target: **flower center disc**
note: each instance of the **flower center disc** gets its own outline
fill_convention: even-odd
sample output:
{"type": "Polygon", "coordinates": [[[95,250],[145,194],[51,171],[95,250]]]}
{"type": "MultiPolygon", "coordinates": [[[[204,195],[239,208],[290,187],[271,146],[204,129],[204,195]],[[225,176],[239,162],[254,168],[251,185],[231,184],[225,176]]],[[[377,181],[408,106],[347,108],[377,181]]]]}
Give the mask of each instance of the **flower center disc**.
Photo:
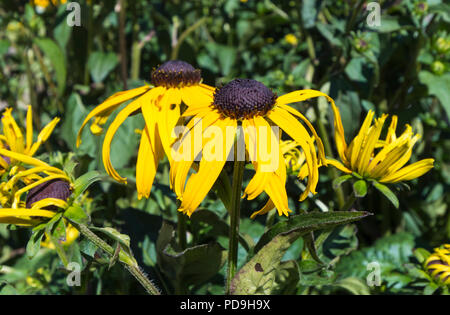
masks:
{"type": "Polygon", "coordinates": [[[214,99],[213,106],[222,114],[227,117],[238,120],[251,118],[257,115],[264,115],[273,108],[277,96],[268,88],[263,84],[257,81],[250,79],[236,79],[222,87],[217,89],[214,95],[214,99]]]}
{"type": "Polygon", "coordinates": [[[26,207],[31,209],[32,204],[43,199],[48,198],[52,198],[64,200],[64,201],[68,199],[72,193],[71,191],[70,184],[63,180],[59,179],[55,179],[43,183],[31,189],[28,194],[26,200],[26,207]]]}
{"type": "Polygon", "coordinates": [[[169,88],[180,87],[194,85],[200,83],[201,79],[201,72],[199,69],[195,69],[192,65],[183,61],[176,60],[172,60],[164,63],[156,69],[152,71],[151,77],[151,81],[153,85],[157,86],[161,86],[169,88]]]}

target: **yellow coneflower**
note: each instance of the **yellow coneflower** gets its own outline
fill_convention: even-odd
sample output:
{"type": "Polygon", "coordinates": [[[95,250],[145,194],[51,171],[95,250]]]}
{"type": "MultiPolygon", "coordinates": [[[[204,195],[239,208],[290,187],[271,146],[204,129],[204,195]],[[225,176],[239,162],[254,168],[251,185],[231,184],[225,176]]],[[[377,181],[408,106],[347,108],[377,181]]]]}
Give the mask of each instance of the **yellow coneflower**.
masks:
{"type": "Polygon", "coordinates": [[[332,102],[326,94],[312,90],[300,90],[278,97],[268,88],[258,81],[247,79],[235,79],[210,95],[209,102],[190,106],[182,116],[193,116],[186,126],[186,131],[174,147],[175,151],[180,154],[180,158],[174,160],[170,171],[171,185],[181,202],[179,210],[191,216],[209,191],[222,170],[232,148],[236,134],[239,130],[244,138],[245,148],[256,172],[243,193],[249,199],[253,199],[265,191],[270,198],[266,205],[260,210],[253,213],[252,216],[266,213],[275,207],[280,215],[287,215],[290,211],[285,187],[286,177],[286,168],[276,133],[279,127],[303,149],[308,170],[308,184],[299,200],[304,200],[310,192],[315,193],[318,180],[318,168],[319,162],[326,164],[322,142],[311,124],[305,116],[287,104],[302,101],[322,95],[332,102]],[[193,160],[202,154],[197,173],[191,175],[185,184],[193,160]],[[210,138],[214,135],[218,135],[203,145],[195,145],[196,141],[210,138]],[[304,122],[312,134],[299,122],[297,118],[304,122]],[[314,142],[316,140],[319,154],[318,159],[314,142]],[[184,152],[186,147],[191,147],[188,155],[184,152]]]}
{"type": "Polygon", "coordinates": [[[0,149],[0,155],[18,161],[31,167],[18,170],[13,169],[8,175],[9,180],[2,183],[1,187],[2,204],[3,208],[0,208],[0,223],[4,223],[25,226],[33,226],[47,219],[51,218],[57,213],[57,209],[63,209],[67,208],[67,199],[70,195],[72,190],[72,185],[70,177],[63,171],[57,168],[53,167],[38,159],[22,154],[3,149],[0,149]]]}
{"type": "Polygon", "coordinates": [[[411,126],[407,125],[404,132],[398,137],[396,136],[397,116],[393,116],[384,140],[380,138],[384,123],[388,115],[384,114],[373,122],[374,118],[374,112],[370,110],[367,115],[357,135],[348,146],[345,140],[344,131],[338,107],[333,105],[333,109],[335,117],[335,140],[337,149],[341,162],[334,160],[327,160],[327,162],[342,171],[349,174],[354,172],[365,178],[374,179],[381,183],[395,183],[414,179],[421,176],[427,172],[433,167],[434,159],[425,159],[403,167],[407,163],[411,156],[413,146],[421,136],[413,134],[411,126]]]}
{"type": "Polygon", "coordinates": [[[126,178],[121,177],[113,167],[110,160],[110,148],[114,134],[127,117],[136,112],[141,111],[145,120],[145,127],[142,132],[136,167],[136,183],[139,200],[143,197],[148,198],[159,162],[166,154],[170,160],[170,147],[173,142],[171,134],[180,117],[180,106],[181,102],[187,105],[200,105],[209,100],[207,96],[213,92],[214,88],[201,83],[201,75],[200,70],[196,69],[186,62],[176,60],[166,62],[152,72],[152,83],[155,87],[145,86],[115,94],[91,111],[84,121],[78,134],[77,147],[81,142],[81,134],[84,127],[90,119],[95,118],[94,122],[91,126],[91,130],[95,135],[102,132],[102,126],[114,110],[127,100],[137,98],[119,112],[107,131],[104,139],[102,153],[104,166],[108,174],[121,183],[126,183],[126,178]]]}
{"type": "MultiPolygon", "coordinates": [[[[32,109],[30,105],[28,107],[26,118],[26,133],[22,132],[12,115],[12,108],[7,108],[3,114],[2,119],[3,134],[0,135],[0,148],[5,148],[11,151],[28,156],[33,156],[39,148],[43,142],[47,140],[53,131],[60,119],[59,118],[55,118],[46,125],[39,133],[36,142],[33,142],[33,126],[32,109]]],[[[13,159],[11,160],[0,155],[0,175],[15,164],[13,159]]]]}
{"type": "Polygon", "coordinates": [[[424,265],[427,271],[436,279],[441,283],[446,285],[450,285],[450,244],[446,244],[439,248],[435,248],[434,252],[431,254],[425,262],[424,265]]]}

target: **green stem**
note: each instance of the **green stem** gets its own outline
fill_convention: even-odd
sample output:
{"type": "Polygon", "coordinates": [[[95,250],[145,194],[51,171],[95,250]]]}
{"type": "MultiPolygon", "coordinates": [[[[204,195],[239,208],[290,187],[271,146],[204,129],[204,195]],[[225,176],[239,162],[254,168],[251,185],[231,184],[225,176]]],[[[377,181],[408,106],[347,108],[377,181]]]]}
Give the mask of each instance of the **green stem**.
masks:
{"type": "Polygon", "coordinates": [[[354,193],[352,193],[349,198],[341,208],[341,211],[349,211],[356,200],[356,197],[354,193]]]}
{"type": "MultiPolygon", "coordinates": [[[[142,270],[133,259],[132,259],[121,249],[119,255],[119,260],[124,267],[126,269],[135,277],[146,290],[149,294],[154,295],[160,295],[160,292],[146,276],[142,270]]],[[[71,224],[82,234],[94,244],[101,249],[107,253],[111,256],[114,256],[115,249],[104,241],[93,232],[86,225],[77,223],[71,220],[70,219],[71,224]]]]}
{"type": "Polygon", "coordinates": [[[239,161],[235,153],[235,158],[233,175],[232,192],[232,199],[230,221],[229,238],[228,261],[227,275],[226,286],[226,292],[229,293],[231,286],[231,282],[236,272],[237,268],[238,251],[239,233],[240,205],[242,183],[245,164],[245,161],[239,161]]]}
{"type": "Polygon", "coordinates": [[[206,19],[207,18],[203,17],[184,31],[180,36],[173,48],[171,56],[171,60],[174,60],[178,58],[179,49],[184,40],[186,39],[188,35],[202,25],[206,20],[206,19]]]}
{"type": "Polygon", "coordinates": [[[182,212],[178,212],[177,232],[178,234],[179,244],[181,248],[181,250],[185,250],[187,246],[186,231],[186,216],[182,212]]]}

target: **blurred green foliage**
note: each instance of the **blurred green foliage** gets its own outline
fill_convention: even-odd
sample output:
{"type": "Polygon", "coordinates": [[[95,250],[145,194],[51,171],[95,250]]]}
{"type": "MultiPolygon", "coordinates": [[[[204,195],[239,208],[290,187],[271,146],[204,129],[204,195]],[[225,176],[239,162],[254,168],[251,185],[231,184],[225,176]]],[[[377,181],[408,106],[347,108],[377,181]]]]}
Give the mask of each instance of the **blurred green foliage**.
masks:
{"type": "MultiPolygon", "coordinates": [[[[184,60],[201,69],[205,84],[219,85],[235,78],[252,78],[260,81],[281,94],[303,88],[317,89],[329,94],[340,108],[346,135],[353,136],[368,110],[399,116],[399,132],[408,123],[422,136],[412,155],[411,162],[432,156],[435,160],[435,168],[424,176],[409,183],[410,188],[396,191],[400,206],[397,210],[379,191],[372,191],[354,207],[376,214],[353,225],[315,235],[316,255],[306,251],[307,239],[299,239],[287,250],[275,280],[295,279],[285,287],[276,287],[273,292],[291,293],[414,294],[448,292],[420,274],[421,263],[414,254],[414,249],[420,247],[430,250],[450,240],[449,190],[450,184],[450,4],[439,0],[377,1],[381,8],[380,25],[368,26],[368,1],[347,0],[263,1],[224,0],[168,1],[123,0],[121,10],[116,1],[80,1],[81,25],[70,27],[67,22],[70,12],[65,5],[36,8],[27,1],[3,0],[0,5],[0,109],[14,107],[19,120],[24,122],[26,104],[33,105],[36,129],[58,115],[62,120],[45,148],[49,152],[74,152],[78,165],[76,169],[77,176],[91,170],[103,170],[100,152],[102,137],[95,137],[85,131],[80,149],[75,147],[76,135],[83,119],[91,109],[115,92],[139,86],[148,81],[153,68],[172,58],[184,60]],[[367,264],[373,261],[381,265],[381,285],[369,287],[366,283],[367,264]]],[[[184,279],[197,270],[161,268],[159,261],[189,262],[211,253],[216,262],[203,277],[189,278],[187,292],[223,294],[222,247],[227,248],[227,212],[212,192],[202,205],[207,214],[188,220],[190,252],[185,256],[172,255],[164,258],[158,247],[171,241],[157,236],[163,219],[173,223],[177,221],[176,200],[168,185],[168,162],[161,164],[149,199],[138,201],[134,186],[134,173],[139,137],[134,130],[143,127],[143,119],[137,115],[128,119],[118,132],[112,146],[112,162],[129,180],[128,187],[111,182],[95,183],[88,191],[93,203],[91,215],[93,223],[99,226],[114,227],[131,237],[131,246],[139,262],[164,293],[176,293],[178,283],[166,275],[176,272],[176,278],[184,279]]],[[[110,271],[85,240],[74,244],[83,255],[82,287],[67,287],[65,274],[55,252],[44,248],[30,261],[23,254],[30,232],[0,225],[0,293],[87,294],[143,293],[142,289],[122,270],[115,265],[110,271]]],[[[296,201],[303,185],[294,178],[287,183],[290,207],[298,213],[317,210],[319,202],[332,210],[340,207],[331,182],[337,175],[336,171],[322,168],[318,194],[302,203],[296,201]]],[[[263,197],[251,201],[243,200],[239,266],[248,262],[247,249],[257,243],[269,226],[284,219],[270,215],[250,221],[249,215],[264,203],[263,197]]],[[[324,140],[328,155],[336,155],[332,134],[332,114],[325,99],[294,105],[313,122],[324,140]]],[[[341,186],[347,195],[352,188],[350,183],[341,186]]]]}

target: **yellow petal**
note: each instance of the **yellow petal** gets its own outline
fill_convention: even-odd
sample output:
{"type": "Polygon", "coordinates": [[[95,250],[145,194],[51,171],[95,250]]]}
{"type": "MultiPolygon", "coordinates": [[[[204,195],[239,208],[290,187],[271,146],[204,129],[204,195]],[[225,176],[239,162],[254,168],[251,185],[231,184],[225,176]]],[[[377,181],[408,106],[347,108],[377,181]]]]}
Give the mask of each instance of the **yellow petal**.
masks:
{"type": "Polygon", "coordinates": [[[427,172],[433,167],[434,159],[426,159],[416,162],[405,167],[394,173],[380,179],[379,181],[382,183],[394,183],[398,182],[411,180],[421,176],[427,172]]]}
{"type": "Polygon", "coordinates": [[[77,148],[81,143],[81,135],[82,131],[87,123],[90,119],[96,116],[101,116],[106,113],[110,114],[114,110],[121,104],[126,101],[138,96],[148,91],[151,88],[148,86],[143,86],[138,88],[130,90],[119,92],[114,94],[102,103],[93,109],[84,120],[78,132],[77,139],[77,148]]]}
{"type": "Polygon", "coordinates": [[[149,128],[156,128],[155,124],[152,126],[146,126],[143,131],[141,138],[136,167],[136,183],[138,195],[138,199],[141,199],[143,197],[148,198],[150,194],[151,189],[156,173],[159,161],[163,155],[161,145],[155,147],[155,149],[152,148],[152,140],[157,144],[161,143],[154,138],[152,139],[151,138],[150,134],[154,134],[158,138],[157,131],[149,132],[149,128]]]}
{"type": "MultiPolygon", "coordinates": [[[[366,138],[373,119],[374,112],[370,109],[361,127],[357,136],[353,140],[350,145],[348,149],[347,157],[350,161],[350,166],[353,170],[357,170],[357,163],[363,151],[361,150],[366,138]]],[[[344,164],[348,164],[344,162],[344,164]]]]}
{"type": "Polygon", "coordinates": [[[184,191],[185,182],[189,171],[195,159],[202,150],[202,144],[197,142],[203,138],[202,136],[205,129],[218,121],[220,117],[216,112],[207,112],[197,116],[190,120],[186,126],[185,131],[180,137],[178,141],[174,143],[171,154],[173,161],[170,171],[170,185],[179,199],[181,199],[184,191]],[[182,152],[186,149],[189,152],[182,152]]]}
{"type": "Polygon", "coordinates": [[[27,153],[28,155],[33,156],[39,148],[41,144],[47,140],[60,120],[60,118],[54,118],[51,122],[46,125],[41,131],[38,136],[37,142],[33,143],[30,150],[27,153]]]}
{"type": "MultiPolygon", "coordinates": [[[[209,161],[205,159],[201,160],[198,173],[191,175],[186,185],[186,189],[183,194],[182,203],[179,210],[190,215],[194,212],[211,189],[222,170],[226,160],[225,158],[220,161],[209,161]]],[[[233,128],[235,134],[236,128],[236,121],[229,119],[224,119],[214,124],[223,130],[223,134],[226,134],[226,128],[233,128]]],[[[225,156],[227,156],[231,149],[233,142],[231,141],[222,141],[216,145],[225,145],[225,156]]]]}
{"type": "Polygon", "coordinates": [[[180,109],[181,97],[179,89],[169,89],[164,95],[161,99],[160,104],[160,108],[157,112],[157,126],[159,134],[161,138],[161,142],[163,146],[164,151],[171,161],[171,147],[176,139],[172,136],[173,130],[177,124],[180,117],[180,109]]]}
{"type": "Polygon", "coordinates": [[[375,147],[378,140],[380,136],[384,123],[384,122],[388,115],[382,115],[382,117],[376,120],[374,126],[370,130],[364,142],[361,146],[361,153],[357,162],[357,167],[358,173],[362,175],[366,175],[365,173],[369,166],[370,160],[372,158],[375,147]]]}
{"type": "Polygon", "coordinates": [[[26,119],[27,124],[26,131],[26,151],[30,150],[33,140],[33,130],[32,111],[32,107],[29,105],[28,107],[26,119]]]}
{"type": "Polygon", "coordinates": [[[299,143],[305,154],[309,177],[308,180],[307,187],[300,198],[301,201],[305,199],[310,191],[314,194],[318,181],[318,163],[314,143],[306,130],[293,116],[283,109],[279,108],[276,108],[269,112],[268,117],[270,119],[287,133],[291,138],[299,143]]]}
{"type": "Polygon", "coordinates": [[[114,168],[111,163],[110,157],[111,143],[114,136],[116,132],[119,127],[126,119],[129,115],[135,111],[140,108],[147,99],[145,94],[138,98],[129,104],[123,109],[120,111],[111,124],[106,132],[103,144],[102,153],[103,162],[106,172],[112,177],[119,182],[126,183],[126,178],[121,177],[114,168]]]}
{"type": "Polygon", "coordinates": [[[188,107],[192,109],[200,107],[210,106],[213,102],[214,89],[209,89],[199,86],[193,85],[195,86],[186,87],[181,89],[182,100],[188,107]]]}

